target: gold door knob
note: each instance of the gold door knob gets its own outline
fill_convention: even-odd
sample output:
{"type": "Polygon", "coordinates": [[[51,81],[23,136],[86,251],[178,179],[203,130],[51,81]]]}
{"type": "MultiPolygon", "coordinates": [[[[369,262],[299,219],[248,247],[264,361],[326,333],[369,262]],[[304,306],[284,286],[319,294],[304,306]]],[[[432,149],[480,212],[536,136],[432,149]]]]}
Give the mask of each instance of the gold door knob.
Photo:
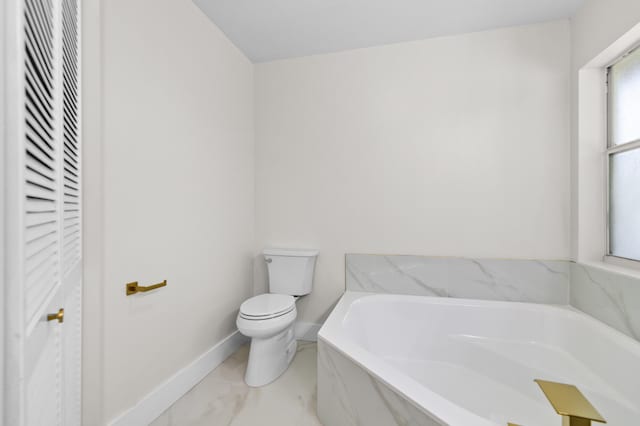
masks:
{"type": "Polygon", "coordinates": [[[48,314],[47,317],[47,321],[57,320],[59,323],[63,323],[64,319],[64,310],[62,307],[57,313],[53,314],[48,314]]]}

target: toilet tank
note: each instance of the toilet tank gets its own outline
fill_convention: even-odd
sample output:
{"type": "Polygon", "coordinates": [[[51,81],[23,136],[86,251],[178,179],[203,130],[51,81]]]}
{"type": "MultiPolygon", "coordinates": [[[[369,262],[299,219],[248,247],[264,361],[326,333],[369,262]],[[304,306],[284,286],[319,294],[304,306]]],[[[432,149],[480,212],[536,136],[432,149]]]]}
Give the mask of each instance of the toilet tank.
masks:
{"type": "Polygon", "coordinates": [[[318,254],[318,250],[278,249],[273,248],[262,251],[267,264],[269,280],[269,292],[272,293],[300,296],[311,293],[316,258],[318,254]]]}

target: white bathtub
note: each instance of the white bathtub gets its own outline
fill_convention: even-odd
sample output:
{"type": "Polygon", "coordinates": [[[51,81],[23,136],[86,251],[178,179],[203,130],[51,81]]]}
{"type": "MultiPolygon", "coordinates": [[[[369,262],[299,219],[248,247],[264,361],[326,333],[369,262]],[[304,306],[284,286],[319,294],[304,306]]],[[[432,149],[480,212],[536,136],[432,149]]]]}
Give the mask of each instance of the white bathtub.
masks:
{"type": "Polygon", "coordinates": [[[323,423],[329,426],[354,424],[373,425],[407,424],[424,425],[444,424],[465,426],[504,425],[510,422],[526,426],[551,426],[560,424],[560,420],[533,379],[542,379],[576,385],[611,425],[640,425],[640,343],[569,307],[521,303],[346,292],[319,332],[318,412],[323,423]]]}

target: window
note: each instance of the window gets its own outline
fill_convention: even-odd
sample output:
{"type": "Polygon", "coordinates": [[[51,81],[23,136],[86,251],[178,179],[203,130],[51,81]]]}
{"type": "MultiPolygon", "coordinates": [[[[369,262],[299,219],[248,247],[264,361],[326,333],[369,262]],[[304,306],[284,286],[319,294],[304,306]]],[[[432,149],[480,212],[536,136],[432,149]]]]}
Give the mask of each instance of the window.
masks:
{"type": "Polygon", "coordinates": [[[640,261],[640,49],[636,49],[625,56],[609,67],[607,75],[608,85],[608,142],[607,151],[608,175],[608,254],[612,256],[640,261]]]}

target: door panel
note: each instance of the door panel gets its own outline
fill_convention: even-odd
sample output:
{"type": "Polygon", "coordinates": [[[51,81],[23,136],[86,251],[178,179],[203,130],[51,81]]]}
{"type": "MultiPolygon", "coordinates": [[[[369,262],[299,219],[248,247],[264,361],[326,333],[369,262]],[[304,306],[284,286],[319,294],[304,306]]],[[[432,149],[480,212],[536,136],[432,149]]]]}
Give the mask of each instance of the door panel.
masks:
{"type": "Polygon", "coordinates": [[[63,323],[47,320],[47,315],[56,312],[63,307],[64,297],[61,272],[62,226],[61,214],[62,200],[62,189],[60,179],[63,168],[60,139],[62,126],[59,116],[60,89],[59,32],[61,27],[56,16],[60,13],[58,2],[51,0],[24,0],[24,103],[23,166],[22,170],[24,227],[22,252],[24,257],[23,281],[25,338],[24,345],[24,424],[31,426],[46,424],[62,425],[62,343],[63,323]]]}
{"type": "Polygon", "coordinates": [[[62,345],[63,389],[62,395],[63,413],[63,424],[69,426],[80,425],[81,419],[81,297],[82,293],[81,194],[82,175],[80,134],[81,130],[80,110],[79,49],[79,0],[61,0],[62,55],[62,138],[61,142],[62,168],[61,188],[62,200],[60,220],[62,227],[62,235],[61,264],[63,276],[62,283],[65,311],[65,325],[63,329],[62,345]]]}
{"type": "MultiPolygon", "coordinates": [[[[45,314],[36,324],[28,338],[25,350],[25,380],[26,384],[25,407],[25,424],[29,426],[54,425],[62,425],[62,383],[61,379],[62,371],[62,328],[57,321],[47,321],[45,314]]],[[[49,312],[56,312],[61,305],[62,297],[58,294],[47,307],[49,312]]]]}

